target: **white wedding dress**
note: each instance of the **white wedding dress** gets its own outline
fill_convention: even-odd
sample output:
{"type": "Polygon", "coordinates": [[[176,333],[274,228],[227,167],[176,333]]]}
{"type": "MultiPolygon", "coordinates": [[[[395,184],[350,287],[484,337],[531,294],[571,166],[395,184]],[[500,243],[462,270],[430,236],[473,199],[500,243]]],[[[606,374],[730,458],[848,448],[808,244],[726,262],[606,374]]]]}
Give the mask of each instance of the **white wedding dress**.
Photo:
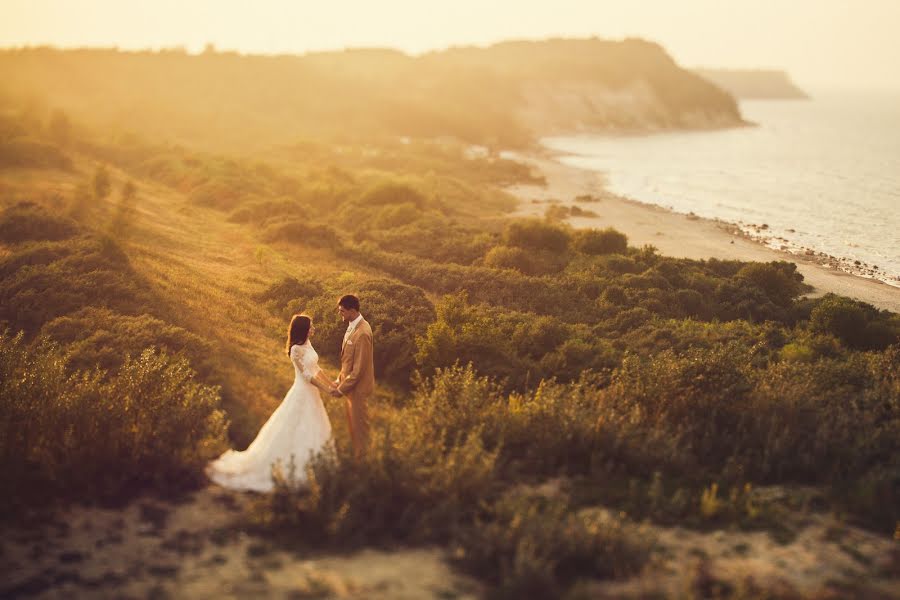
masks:
{"type": "Polygon", "coordinates": [[[301,484],[306,481],[306,466],[311,457],[320,452],[326,452],[332,449],[331,433],[332,429],[318,389],[309,382],[319,373],[318,355],[308,340],[302,345],[293,345],[290,350],[290,357],[295,369],[295,380],[281,403],[262,427],[254,440],[245,451],[229,450],[208,465],[206,471],[209,478],[214,482],[229,489],[268,492],[274,487],[272,476],[273,466],[278,464],[285,476],[289,476],[292,459],[294,464],[294,483],[301,484]]]}

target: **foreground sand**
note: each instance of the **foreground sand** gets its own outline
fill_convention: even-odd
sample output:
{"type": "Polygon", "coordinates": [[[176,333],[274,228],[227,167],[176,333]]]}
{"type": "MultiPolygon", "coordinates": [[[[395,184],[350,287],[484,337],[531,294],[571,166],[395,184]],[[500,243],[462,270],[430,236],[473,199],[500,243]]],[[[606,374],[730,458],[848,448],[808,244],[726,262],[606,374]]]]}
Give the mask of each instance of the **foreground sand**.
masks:
{"type": "Polygon", "coordinates": [[[900,312],[900,289],[876,280],[849,274],[821,264],[819,260],[770,248],[741,234],[734,226],[721,222],[675,213],[664,208],[638,202],[612,194],[605,188],[603,176],[599,173],[566,165],[546,157],[517,155],[516,159],[530,163],[546,177],[547,186],[517,185],[507,189],[523,201],[516,214],[523,216],[542,216],[551,202],[563,206],[577,206],[597,216],[569,217],[568,222],[576,228],[612,227],[625,233],[633,246],[653,245],[664,255],[694,259],[712,258],[751,261],[787,260],[796,263],[806,282],[816,288],[812,295],[820,295],[830,292],[858,299],[882,309],[900,312]],[[599,200],[590,203],[574,202],[579,195],[590,195],[599,200]]]}
{"type": "MultiPolygon", "coordinates": [[[[235,493],[213,486],[174,501],[144,496],[121,508],[74,507],[52,515],[34,515],[33,521],[0,527],[0,598],[342,598],[363,600],[476,599],[486,594],[485,585],[451,568],[447,548],[368,549],[346,553],[291,549],[248,530],[242,521],[254,495],[235,493]]],[[[785,514],[781,533],[735,530],[702,531],[645,524],[640,532],[652,542],[652,558],[643,573],[628,580],[583,582],[584,598],[680,598],[715,597],[714,591],[748,587],[783,592],[782,598],[900,598],[900,553],[896,542],[888,537],[859,529],[831,515],[800,511],[785,514]]],[[[556,479],[534,489],[533,493],[550,497],[567,494],[565,480],[556,479]]],[[[757,490],[767,495],[786,493],[778,487],[757,490]]],[[[609,513],[603,506],[583,510],[609,513]]]]}
{"type": "Polygon", "coordinates": [[[434,598],[477,599],[483,588],[478,582],[452,571],[446,560],[446,552],[436,548],[397,549],[390,551],[368,549],[350,553],[304,552],[286,548],[247,531],[242,516],[255,495],[232,492],[213,486],[176,501],[143,497],[122,508],[73,507],[52,516],[35,516],[35,522],[0,527],[0,598],[353,598],[379,600],[434,598]]]}

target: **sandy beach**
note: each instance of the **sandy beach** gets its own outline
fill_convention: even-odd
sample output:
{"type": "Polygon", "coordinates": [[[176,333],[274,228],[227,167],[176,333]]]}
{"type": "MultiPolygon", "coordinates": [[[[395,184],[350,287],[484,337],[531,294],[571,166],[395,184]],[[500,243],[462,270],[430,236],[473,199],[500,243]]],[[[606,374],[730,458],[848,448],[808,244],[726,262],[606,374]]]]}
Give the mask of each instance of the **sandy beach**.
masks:
{"type": "Polygon", "coordinates": [[[570,217],[565,220],[575,228],[599,228],[612,227],[626,234],[631,246],[653,245],[664,255],[694,259],[707,259],[711,258],[767,262],[775,260],[786,260],[796,263],[806,282],[815,288],[811,295],[822,295],[829,292],[861,300],[882,309],[900,313],[900,289],[876,280],[847,273],[823,263],[823,259],[773,249],[745,235],[735,225],[673,212],[665,208],[640,202],[615,195],[607,190],[601,173],[569,166],[545,156],[516,155],[515,159],[529,163],[546,178],[547,186],[521,185],[509,187],[508,191],[523,200],[515,215],[524,216],[543,216],[549,206],[577,207],[594,214],[570,217]],[[591,196],[593,201],[575,201],[578,196],[591,196]]]}

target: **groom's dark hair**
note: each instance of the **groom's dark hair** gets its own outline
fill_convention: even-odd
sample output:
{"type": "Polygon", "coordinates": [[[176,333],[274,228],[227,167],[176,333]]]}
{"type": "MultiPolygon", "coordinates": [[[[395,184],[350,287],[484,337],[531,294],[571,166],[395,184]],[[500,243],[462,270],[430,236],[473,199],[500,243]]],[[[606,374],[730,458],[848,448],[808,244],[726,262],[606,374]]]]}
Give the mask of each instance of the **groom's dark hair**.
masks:
{"type": "Polygon", "coordinates": [[[338,302],[339,306],[341,306],[346,309],[360,311],[360,301],[356,296],[352,295],[344,295],[338,302]]]}

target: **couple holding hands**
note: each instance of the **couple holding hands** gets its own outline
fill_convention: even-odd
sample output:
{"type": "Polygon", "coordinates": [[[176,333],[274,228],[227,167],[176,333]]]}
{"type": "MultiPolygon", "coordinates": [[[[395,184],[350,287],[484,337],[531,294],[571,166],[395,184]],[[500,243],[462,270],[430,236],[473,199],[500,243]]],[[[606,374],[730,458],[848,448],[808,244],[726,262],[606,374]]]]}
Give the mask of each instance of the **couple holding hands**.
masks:
{"type": "Polygon", "coordinates": [[[266,492],[273,488],[272,469],[278,463],[285,470],[293,463],[296,481],[302,483],[306,477],[306,464],[316,454],[332,448],[332,428],[319,392],[345,399],[354,457],[359,458],[365,453],[369,437],[368,400],[374,390],[373,339],[371,327],[361,314],[359,298],[348,294],[339,300],[337,308],[342,320],[348,325],[341,347],[341,371],[334,381],[322,371],[318,364],[318,356],[310,341],[315,329],[309,316],[302,314],[293,315],[289,326],[286,349],[295,370],[294,382],[281,403],[262,427],[254,440],[245,451],[229,450],[208,465],[206,471],[211,481],[230,489],[266,492]]]}

